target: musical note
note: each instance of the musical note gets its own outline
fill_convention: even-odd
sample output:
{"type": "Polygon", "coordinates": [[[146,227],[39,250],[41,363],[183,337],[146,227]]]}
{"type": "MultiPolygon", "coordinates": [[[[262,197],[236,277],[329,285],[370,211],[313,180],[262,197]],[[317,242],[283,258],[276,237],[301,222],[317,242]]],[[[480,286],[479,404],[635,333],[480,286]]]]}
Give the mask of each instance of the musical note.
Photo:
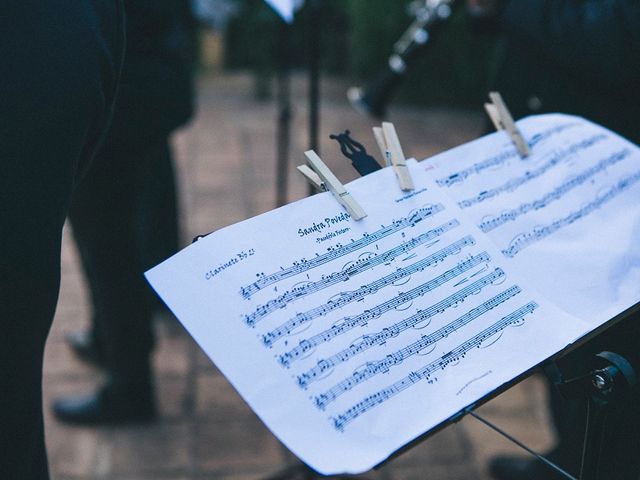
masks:
{"type": "Polygon", "coordinates": [[[583,184],[597,174],[618,162],[628,157],[631,153],[627,148],[611,155],[607,158],[602,160],[592,167],[583,171],[536,200],[523,203],[518,207],[504,212],[496,216],[488,216],[479,226],[482,231],[486,233],[529,212],[544,208],[551,203],[560,199],[574,188],[583,184]]]}
{"type": "MultiPolygon", "coordinates": [[[[350,303],[362,300],[369,295],[374,294],[383,288],[394,284],[399,280],[441,261],[449,255],[460,253],[462,246],[472,245],[476,242],[471,237],[466,237],[440,251],[404,268],[400,268],[392,273],[350,292],[343,293],[335,299],[331,299],[322,305],[303,313],[299,313],[293,318],[263,336],[263,341],[266,346],[270,346],[277,340],[316,318],[342,308],[350,303]]],[[[490,260],[488,253],[484,252],[461,262],[456,266],[422,286],[411,291],[422,291],[421,295],[441,285],[464,272],[482,263],[490,260]]],[[[417,297],[408,298],[395,306],[399,306],[417,297]]]]}
{"type": "MultiPolygon", "coordinates": [[[[294,317],[277,328],[263,335],[263,341],[266,346],[272,346],[275,341],[297,329],[302,325],[320,316],[326,315],[330,312],[341,308],[350,303],[361,300],[367,296],[376,293],[382,288],[393,284],[400,279],[421,270],[439,260],[436,253],[405,268],[399,269],[395,272],[379,279],[352,292],[343,294],[335,300],[331,299],[326,303],[304,313],[299,313],[294,317]]],[[[385,308],[377,307],[373,312],[362,314],[368,318],[373,313],[375,318],[385,312],[398,307],[440,286],[468,270],[484,262],[488,262],[490,258],[487,252],[483,252],[464,261],[437,277],[407,292],[401,294],[384,304],[385,308]]],[[[459,251],[459,247],[454,244],[446,255],[459,251]]]]}
{"type": "MultiPolygon", "coordinates": [[[[366,325],[369,321],[379,317],[384,313],[406,302],[408,298],[415,298],[435,288],[432,282],[442,282],[438,278],[424,284],[406,293],[402,294],[359,315],[345,318],[339,323],[335,324],[329,329],[301,341],[298,346],[278,357],[280,364],[287,367],[294,361],[302,357],[307,351],[333,339],[361,325],[366,325]]],[[[503,278],[505,274],[502,269],[496,267],[494,271],[455,293],[447,297],[443,300],[419,312],[405,321],[412,327],[442,312],[447,309],[464,301],[468,296],[476,294],[484,288],[503,278]]]]}
{"type": "Polygon", "coordinates": [[[537,168],[527,171],[521,176],[511,179],[498,187],[480,192],[477,196],[459,201],[458,204],[462,209],[468,208],[474,205],[495,197],[507,192],[513,192],[518,188],[540,177],[545,173],[571,157],[581,150],[586,149],[607,138],[605,134],[599,134],[583,140],[556,154],[549,160],[537,168]]]}
{"type": "MultiPolygon", "coordinates": [[[[476,319],[520,293],[522,289],[518,286],[512,286],[444,326],[428,335],[424,335],[418,340],[380,360],[368,362],[365,367],[357,370],[348,378],[338,383],[327,391],[315,397],[314,401],[319,408],[323,408],[329,403],[358,384],[380,373],[386,372],[393,366],[429,347],[476,319]]],[[[423,321],[422,314],[418,313],[375,334],[369,335],[349,347],[328,358],[319,360],[315,367],[297,376],[297,380],[300,387],[304,388],[337,365],[348,360],[374,346],[385,344],[387,340],[397,337],[400,333],[411,328],[417,323],[423,321]]]]}
{"type": "MultiPolygon", "coordinates": [[[[446,187],[450,187],[464,181],[469,177],[473,175],[479,174],[488,169],[498,167],[510,160],[519,158],[518,151],[514,148],[507,151],[502,152],[494,156],[480,162],[474,164],[470,167],[457,172],[443,178],[437,179],[436,182],[439,186],[446,187]]],[[[581,125],[577,122],[569,122],[561,124],[535,135],[528,143],[531,148],[554,135],[558,134],[563,131],[576,126],[581,125]]]]}
{"type": "Polygon", "coordinates": [[[512,239],[507,247],[501,250],[504,255],[508,257],[514,257],[521,251],[532,244],[541,240],[559,230],[587,216],[594,211],[640,180],[640,171],[619,179],[616,183],[597,198],[579,209],[562,218],[558,219],[547,225],[534,227],[531,231],[519,234],[512,239]]]}
{"type": "Polygon", "coordinates": [[[521,323],[527,315],[533,312],[539,305],[535,302],[529,302],[464,342],[449,352],[419,369],[402,378],[388,387],[368,396],[361,401],[331,419],[334,428],[339,431],[343,431],[347,425],[359,417],[422,380],[432,383],[437,379],[434,378],[437,373],[445,370],[450,366],[465,358],[466,354],[475,348],[480,347],[483,342],[512,325],[521,323]]]}
{"type": "MultiPolygon", "coordinates": [[[[381,254],[365,258],[357,261],[343,270],[324,276],[318,281],[305,283],[285,292],[277,298],[269,301],[264,305],[258,306],[254,312],[245,316],[245,324],[253,327],[257,322],[278,309],[284,308],[287,304],[311,294],[318,292],[333,285],[347,281],[353,277],[377,266],[385,264],[405,253],[438,237],[459,225],[459,221],[454,219],[440,226],[401,244],[381,254]]],[[[473,241],[472,237],[466,237],[464,245],[460,246],[471,245],[473,241]]]]}
{"type": "Polygon", "coordinates": [[[271,274],[260,276],[254,283],[241,287],[240,293],[246,300],[260,290],[270,285],[325,264],[349,254],[409,227],[414,227],[420,222],[444,210],[443,204],[435,204],[418,209],[402,219],[393,221],[390,225],[384,227],[372,233],[365,233],[361,239],[328,251],[328,252],[303,262],[293,262],[292,266],[271,274]]]}

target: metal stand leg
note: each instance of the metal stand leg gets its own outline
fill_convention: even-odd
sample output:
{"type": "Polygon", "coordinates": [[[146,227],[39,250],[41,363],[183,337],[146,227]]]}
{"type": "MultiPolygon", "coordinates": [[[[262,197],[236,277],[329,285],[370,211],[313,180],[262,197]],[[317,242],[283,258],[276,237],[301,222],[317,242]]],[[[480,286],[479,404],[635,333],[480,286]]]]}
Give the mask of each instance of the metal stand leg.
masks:
{"type": "MultiPolygon", "coordinates": [[[[587,420],[583,447],[580,480],[608,480],[624,477],[614,476],[619,473],[614,462],[619,432],[614,431],[609,416],[618,406],[628,404],[632,390],[637,382],[635,371],[629,362],[623,357],[617,354],[605,351],[596,355],[596,368],[588,373],[568,380],[564,380],[556,364],[550,364],[545,367],[546,373],[551,378],[562,395],[566,398],[587,398],[588,402],[587,420]]],[[[496,431],[540,460],[557,473],[568,479],[576,480],[572,475],[526,446],[516,439],[471,410],[469,414],[496,431]]]]}
{"type": "MultiPolygon", "coordinates": [[[[319,0],[312,0],[308,2],[309,10],[309,50],[308,52],[309,64],[309,148],[319,154],[319,113],[320,79],[321,35],[320,27],[322,23],[322,8],[319,0]]],[[[313,186],[309,185],[308,195],[312,195],[316,192],[313,186]]]]}
{"type": "Polygon", "coordinates": [[[279,61],[277,79],[277,97],[278,105],[277,150],[276,185],[276,208],[287,203],[288,167],[288,163],[290,140],[291,107],[290,78],[290,27],[287,23],[282,23],[279,35],[279,61]]]}

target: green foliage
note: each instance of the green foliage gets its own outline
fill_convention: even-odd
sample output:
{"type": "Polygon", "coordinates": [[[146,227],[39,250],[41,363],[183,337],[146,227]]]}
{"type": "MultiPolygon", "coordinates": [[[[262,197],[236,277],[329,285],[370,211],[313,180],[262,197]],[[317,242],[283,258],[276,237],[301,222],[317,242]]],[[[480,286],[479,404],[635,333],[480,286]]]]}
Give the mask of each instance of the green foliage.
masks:
{"type": "Polygon", "coordinates": [[[306,67],[310,45],[309,30],[312,22],[319,22],[321,27],[321,40],[322,64],[325,71],[336,73],[344,73],[348,65],[347,59],[349,55],[348,40],[349,18],[345,11],[343,0],[319,0],[322,5],[322,17],[312,16],[308,4],[298,12],[294,24],[288,27],[273,10],[262,0],[242,0],[240,13],[230,24],[225,36],[226,50],[226,66],[230,68],[250,68],[273,71],[282,59],[283,50],[282,35],[289,35],[284,52],[289,55],[290,65],[294,68],[306,67]]]}
{"type": "MultiPolygon", "coordinates": [[[[295,24],[289,28],[288,53],[293,68],[306,66],[309,49],[309,31],[311,22],[319,22],[321,27],[323,71],[340,74],[348,74],[364,86],[385,68],[394,44],[414,19],[405,11],[409,0],[318,0],[322,7],[322,18],[310,15],[309,3],[297,14],[295,24]]],[[[433,105],[478,106],[486,96],[494,49],[494,38],[473,30],[463,8],[457,8],[451,18],[431,30],[431,37],[409,69],[396,100],[433,105]]],[[[243,0],[241,13],[230,25],[226,38],[228,68],[250,68],[267,75],[275,69],[281,59],[281,36],[285,26],[279,17],[261,0],[243,0]]]]}
{"type": "Polygon", "coordinates": [[[350,67],[350,73],[362,78],[370,77],[380,71],[386,64],[395,42],[412,20],[405,12],[405,7],[409,2],[405,0],[397,1],[391,0],[346,0],[345,5],[351,21],[350,42],[350,49],[352,53],[352,61],[350,67]]]}
{"type": "MultiPolygon", "coordinates": [[[[463,8],[457,8],[449,19],[430,30],[430,38],[418,57],[410,66],[403,84],[398,93],[398,100],[433,105],[477,106],[485,99],[494,55],[494,36],[473,28],[463,8]]],[[[348,0],[349,10],[352,18],[351,43],[352,57],[351,72],[365,83],[386,67],[387,60],[392,51],[392,47],[412,21],[405,11],[408,1],[368,0],[348,0]]]]}

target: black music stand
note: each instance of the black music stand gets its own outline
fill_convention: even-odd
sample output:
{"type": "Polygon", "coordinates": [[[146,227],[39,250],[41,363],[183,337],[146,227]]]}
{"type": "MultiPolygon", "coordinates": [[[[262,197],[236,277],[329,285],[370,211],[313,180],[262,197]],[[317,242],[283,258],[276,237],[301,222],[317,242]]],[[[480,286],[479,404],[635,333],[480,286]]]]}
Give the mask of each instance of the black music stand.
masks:
{"type": "MultiPolygon", "coordinates": [[[[565,379],[558,366],[564,355],[585,344],[634,311],[636,306],[579,340],[576,344],[555,356],[542,366],[545,373],[565,400],[586,400],[586,420],[580,468],[579,480],[607,480],[632,477],[612,477],[612,472],[620,473],[614,463],[622,457],[616,450],[621,440],[620,435],[611,419],[611,415],[617,415],[617,421],[622,416],[621,408],[631,408],[634,390],[638,383],[638,365],[634,365],[622,355],[605,350],[584,360],[584,371],[571,378],[565,379]]],[[[550,473],[554,471],[566,478],[576,480],[572,475],[542,456],[473,411],[464,411],[485,424],[541,461],[547,464],[550,473]]]]}
{"type": "Polygon", "coordinates": [[[291,101],[291,26],[284,21],[279,25],[278,40],[277,96],[278,112],[277,130],[276,175],[276,208],[287,203],[288,160],[290,145],[291,101]]]}
{"type": "Polygon", "coordinates": [[[604,351],[595,356],[593,369],[582,375],[569,379],[563,379],[559,369],[554,362],[545,369],[564,398],[570,399],[587,398],[587,418],[581,466],[580,480],[603,480],[608,478],[613,468],[610,466],[612,459],[609,449],[615,436],[608,422],[609,413],[629,401],[632,389],[637,383],[636,368],[624,357],[614,352],[604,351]]]}
{"type": "MultiPolygon", "coordinates": [[[[309,149],[314,151],[319,154],[319,126],[320,72],[321,46],[321,26],[323,19],[323,10],[321,6],[321,0],[308,0],[309,15],[308,56],[308,77],[309,113],[309,149]]],[[[313,195],[316,191],[310,183],[308,186],[308,194],[313,195]]]]}
{"type": "MultiPolygon", "coordinates": [[[[291,26],[283,21],[279,31],[278,52],[277,96],[278,108],[277,136],[276,199],[276,207],[282,206],[287,203],[288,160],[290,143],[290,128],[292,115],[291,96],[291,26]]],[[[321,38],[321,26],[323,9],[319,0],[309,0],[307,3],[309,24],[308,47],[308,83],[309,117],[308,131],[309,139],[309,149],[319,153],[319,120],[320,80],[321,38]]],[[[314,187],[309,185],[308,195],[316,193],[314,187]]]]}

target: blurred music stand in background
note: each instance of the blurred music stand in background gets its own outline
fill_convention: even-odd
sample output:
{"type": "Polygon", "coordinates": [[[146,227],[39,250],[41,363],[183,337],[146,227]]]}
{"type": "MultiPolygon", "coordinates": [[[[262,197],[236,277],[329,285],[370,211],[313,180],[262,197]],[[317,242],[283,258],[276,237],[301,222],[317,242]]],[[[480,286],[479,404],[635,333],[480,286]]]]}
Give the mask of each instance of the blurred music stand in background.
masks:
{"type": "MultiPolygon", "coordinates": [[[[288,171],[290,143],[290,129],[292,113],[291,106],[291,24],[294,19],[293,13],[303,5],[303,1],[288,0],[266,1],[281,15],[284,21],[280,28],[278,43],[277,76],[277,95],[278,113],[277,130],[276,207],[282,206],[287,203],[288,171]]],[[[321,43],[322,6],[320,0],[309,0],[307,4],[308,14],[308,82],[309,122],[308,126],[309,144],[308,149],[319,153],[319,122],[321,43]]],[[[308,195],[314,194],[313,187],[309,187],[308,195]]]]}

